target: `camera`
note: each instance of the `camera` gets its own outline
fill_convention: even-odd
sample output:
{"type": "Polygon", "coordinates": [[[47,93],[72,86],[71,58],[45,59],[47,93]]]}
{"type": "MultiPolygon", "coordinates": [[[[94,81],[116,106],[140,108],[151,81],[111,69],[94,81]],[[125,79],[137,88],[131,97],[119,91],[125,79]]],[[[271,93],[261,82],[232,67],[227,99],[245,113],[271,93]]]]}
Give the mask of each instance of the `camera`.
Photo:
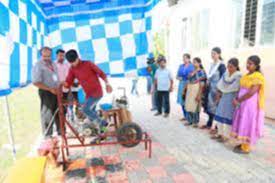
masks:
{"type": "Polygon", "coordinates": [[[153,57],[149,58],[147,58],[147,64],[150,65],[155,63],[155,58],[153,57]]]}

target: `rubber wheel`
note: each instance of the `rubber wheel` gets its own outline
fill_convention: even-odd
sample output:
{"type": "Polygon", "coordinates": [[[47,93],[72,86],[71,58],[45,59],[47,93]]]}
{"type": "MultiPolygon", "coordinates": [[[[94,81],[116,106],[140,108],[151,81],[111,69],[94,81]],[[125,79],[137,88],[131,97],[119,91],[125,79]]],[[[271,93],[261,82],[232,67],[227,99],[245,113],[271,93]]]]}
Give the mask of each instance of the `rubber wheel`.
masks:
{"type": "Polygon", "coordinates": [[[96,136],[98,134],[97,129],[96,129],[90,124],[85,123],[84,125],[83,123],[83,129],[82,134],[86,137],[96,136]]]}
{"type": "Polygon", "coordinates": [[[123,146],[129,148],[134,147],[139,144],[142,139],[142,130],[138,124],[130,122],[132,123],[125,123],[121,126],[119,128],[117,131],[117,138],[119,143],[123,146]],[[135,142],[130,142],[133,141],[135,142]]]}

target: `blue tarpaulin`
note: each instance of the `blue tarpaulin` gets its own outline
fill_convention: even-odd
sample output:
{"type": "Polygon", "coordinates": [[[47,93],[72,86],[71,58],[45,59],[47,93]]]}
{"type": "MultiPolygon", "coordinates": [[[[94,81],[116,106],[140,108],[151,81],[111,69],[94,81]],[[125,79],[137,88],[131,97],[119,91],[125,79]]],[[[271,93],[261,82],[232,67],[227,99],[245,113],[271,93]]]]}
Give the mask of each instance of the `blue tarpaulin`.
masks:
{"type": "Polygon", "coordinates": [[[152,52],[152,41],[151,30],[152,26],[151,9],[157,4],[159,0],[1,0],[0,5],[0,96],[10,94],[13,88],[21,87],[25,86],[31,82],[31,74],[32,67],[39,59],[39,54],[38,50],[44,45],[52,47],[54,51],[62,47],[65,51],[72,48],[77,50],[80,54],[81,58],[92,61],[112,77],[122,77],[134,75],[146,75],[146,59],[152,52]]]}

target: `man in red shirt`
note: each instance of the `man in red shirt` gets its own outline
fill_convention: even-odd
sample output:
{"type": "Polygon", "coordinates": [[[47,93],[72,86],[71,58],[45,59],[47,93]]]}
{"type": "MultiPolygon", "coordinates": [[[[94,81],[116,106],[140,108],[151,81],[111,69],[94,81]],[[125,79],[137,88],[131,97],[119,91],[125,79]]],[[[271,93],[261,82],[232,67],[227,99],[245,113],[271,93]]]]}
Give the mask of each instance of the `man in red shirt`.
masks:
{"type": "Polygon", "coordinates": [[[104,81],[106,85],[106,89],[107,93],[112,93],[112,88],[108,81],[105,73],[98,67],[90,61],[84,61],[80,59],[76,50],[69,50],[65,56],[67,60],[71,65],[68,75],[64,84],[65,87],[69,87],[72,86],[75,78],[78,80],[84,91],[86,95],[86,100],[83,109],[83,111],[87,116],[89,120],[98,124],[101,131],[105,131],[104,129],[108,124],[106,121],[99,117],[95,109],[97,104],[102,97],[103,93],[101,85],[99,79],[100,77],[104,81]]]}

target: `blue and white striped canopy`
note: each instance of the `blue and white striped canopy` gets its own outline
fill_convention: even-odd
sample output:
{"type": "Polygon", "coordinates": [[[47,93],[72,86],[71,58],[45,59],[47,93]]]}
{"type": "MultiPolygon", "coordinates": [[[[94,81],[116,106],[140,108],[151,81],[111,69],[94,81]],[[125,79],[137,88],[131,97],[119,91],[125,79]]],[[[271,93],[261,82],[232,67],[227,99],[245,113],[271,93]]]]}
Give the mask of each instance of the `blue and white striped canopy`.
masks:
{"type": "Polygon", "coordinates": [[[39,59],[39,55],[38,50],[43,46],[49,46],[53,48],[53,61],[55,58],[54,51],[62,47],[65,51],[72,48],[78,50],[82,59],[91,60],[109,75],[113,77],[122,77],[134,75],[146,75],[146,59],[152,52],[151,28],[152,24],[151,13],[151,9],[157,4],[159,0],[1,0],[0,5],[0,96],[6,95],[11,93],[12,89],[25,86],[31,82],[31,73],[32,67],[39,59]]]}

